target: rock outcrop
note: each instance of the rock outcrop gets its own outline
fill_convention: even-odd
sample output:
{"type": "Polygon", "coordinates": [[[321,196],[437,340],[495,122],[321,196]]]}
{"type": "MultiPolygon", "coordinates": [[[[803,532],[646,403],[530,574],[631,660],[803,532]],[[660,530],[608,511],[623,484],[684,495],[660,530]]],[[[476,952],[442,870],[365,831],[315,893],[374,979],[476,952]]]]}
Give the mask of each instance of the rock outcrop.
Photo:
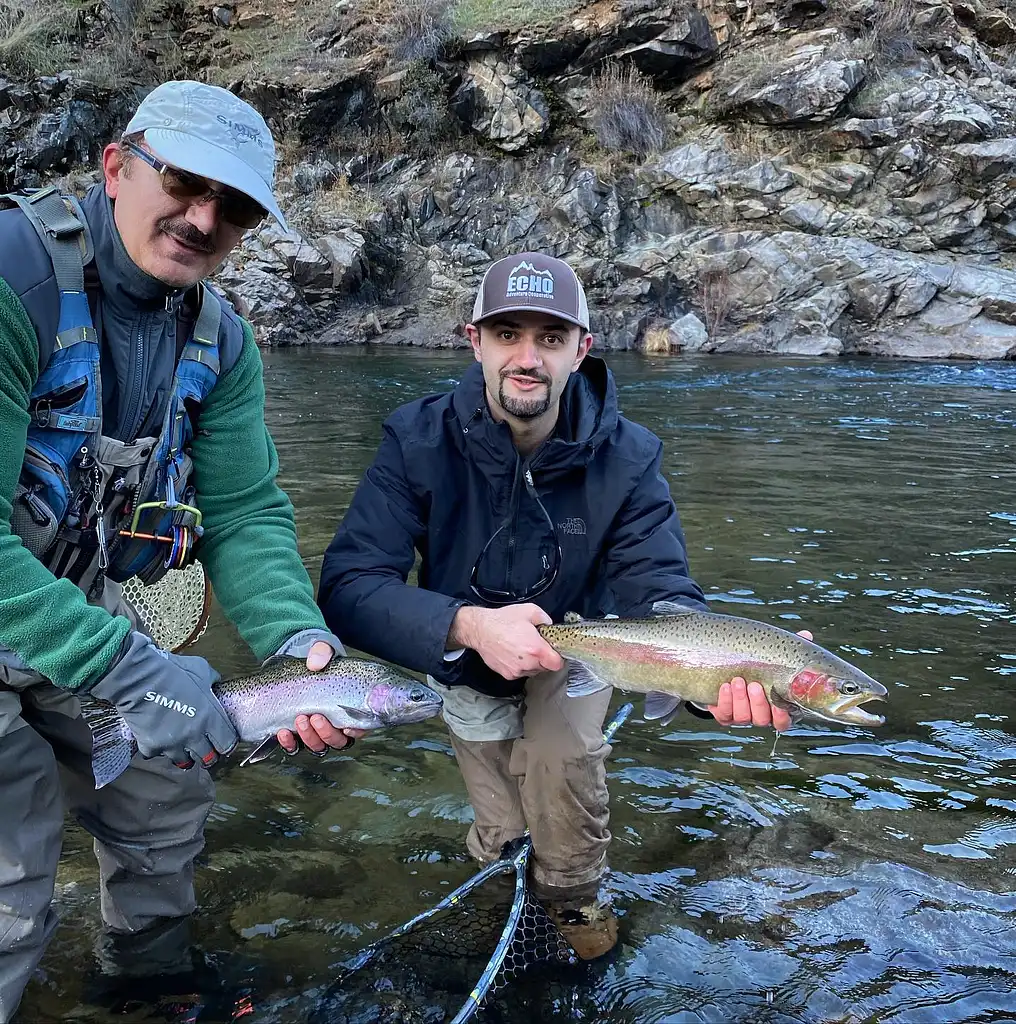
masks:
{"type": "MultiPolygon", "coordinates": [[[[987,0],[699,0],[516,4],[500,16],[469,0],[422,0],[390,5],[347,0],[328,7],[175,1],[140,31],[147,64],[128,81],[98,82],[81,60],[42,77],[10,73],[0,83],[0,186],[33,187],[58,176],[77,189],[141,92],[170,71],[220,81],[258,105],[281,138],[280,192],[293,231],[285,235],[270,224],[249,236],[216,275],[218,283],[255,325],[262,344],[385,342],[460,346],[474,288],[490,260],[513,250],[542,247],[572,262],[588,289],[598,346],[674,351],[997,359],[1016,356],[1016,27],[1005,4],[987,0]]],[[[77,29],[89,45],[102,45],[102,18],[77,29]]]]}

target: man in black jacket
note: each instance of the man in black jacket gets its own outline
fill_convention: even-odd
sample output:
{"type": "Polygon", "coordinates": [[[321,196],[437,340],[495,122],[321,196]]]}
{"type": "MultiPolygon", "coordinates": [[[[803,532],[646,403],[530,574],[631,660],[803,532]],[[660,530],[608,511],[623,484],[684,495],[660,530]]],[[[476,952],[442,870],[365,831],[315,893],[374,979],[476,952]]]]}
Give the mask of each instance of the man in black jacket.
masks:
{"type": "MultiPolygon", "coordinates": [[[[482,864],[497,858],[504,843],[531,829],[534,887],[579,955],[590,959],[611,949],[617,936],[614,917],[597,897],[610,838],[602,725],[612,691],[570,699],[562,659],[535,629],[572,611],[588,617],[647,615],[658,600],[706,607],[702,591],[690,576],[679,517],[661,468],[662,443],[653,433],[619,415],[613,378],[601,359],[587,356],[592,342],[585,292],[572,269],[560,260],[530,252],[495,261],[483,278],[467,330],[476,360],[453,391],[408,403],[386,420],[381,446],[325,556],[318,599],[330,627],[355,648],[426,673],[445,700],[444,715],[475,814],[466,845],[482,864]],[[419,587],[405,583],[420,552],[419,587]]],[[[720,723],[790,726],[786,714],[770,707],[761,686],[738,679],[725,685],[713,714],[720,723]]]]}

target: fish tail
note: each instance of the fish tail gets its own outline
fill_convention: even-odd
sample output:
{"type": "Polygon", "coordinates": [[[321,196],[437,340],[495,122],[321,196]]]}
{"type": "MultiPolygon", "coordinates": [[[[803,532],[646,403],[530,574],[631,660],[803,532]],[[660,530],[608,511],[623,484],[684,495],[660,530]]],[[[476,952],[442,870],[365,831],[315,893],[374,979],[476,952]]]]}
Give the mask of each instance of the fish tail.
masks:
{"type": "Polygon", "coordinates": [[[115,780],[126,770],[138,748],[136,740],[127,723],[115,706],[107,702],[89,698],[80,698],[82,716],[92,733],[92,770],[97,790],[115,780]]]}

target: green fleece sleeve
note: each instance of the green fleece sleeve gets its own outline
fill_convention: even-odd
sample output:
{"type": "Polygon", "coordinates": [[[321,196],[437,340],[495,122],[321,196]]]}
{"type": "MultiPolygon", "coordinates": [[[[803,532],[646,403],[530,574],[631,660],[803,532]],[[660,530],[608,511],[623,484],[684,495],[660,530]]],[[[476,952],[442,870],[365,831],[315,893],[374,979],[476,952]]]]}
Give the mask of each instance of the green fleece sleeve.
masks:
{"type": "Polygon", "coordinates": [[[205,532],[195,552],[207,569],[217,600],[257,658],[264,660],[294,634],[308,628],[327,628],[314,600],[312,583],[299,555],[293,505],[276,483],[279,459],[265,423],[265,397],[261,359],[249,325],[244,322],[244,343],[238,362],[216,384],[201,412],[198,433],[193,445],[194,473],[197,506],[202,510],[205,532]]]}
{"type": "Polygon", "coordinates": [[[0,278],[0,643],[16,652],[26,664],[62,687],[75,689],[95,682],[109,668],[130,628],[129,621],[88,604],[82,591],[68,580],[58,579],[24,547],[11,528],[12,502],[24,455],[29,421],[28,410],[30,393],[38,374],[38,339],[20,299],[0,278]]]}

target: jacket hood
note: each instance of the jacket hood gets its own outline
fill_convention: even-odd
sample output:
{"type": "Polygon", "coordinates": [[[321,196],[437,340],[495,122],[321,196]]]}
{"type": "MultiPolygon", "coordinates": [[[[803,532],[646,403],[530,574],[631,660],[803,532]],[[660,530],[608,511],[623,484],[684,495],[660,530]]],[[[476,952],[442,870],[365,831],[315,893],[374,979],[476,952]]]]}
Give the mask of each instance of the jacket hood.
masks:
{"type": "MultiPolygon", "coordinates": [[[[562,395],[558,420],[553,434],[531,456],[533,466],[543,475],[568,470],[588,463],[599,447],[617,429],[618,417],[616,389],[613,376],[603,359],[588,354],[578,369],[572,373],[562,395]]],[[[482,366],[474,362],[454,390],[452,404],[460,430],[466,438],[471,438],[501,465],[508,453],[515,450],[509,426],[492,418],[486,398],[482,366]]]]}

